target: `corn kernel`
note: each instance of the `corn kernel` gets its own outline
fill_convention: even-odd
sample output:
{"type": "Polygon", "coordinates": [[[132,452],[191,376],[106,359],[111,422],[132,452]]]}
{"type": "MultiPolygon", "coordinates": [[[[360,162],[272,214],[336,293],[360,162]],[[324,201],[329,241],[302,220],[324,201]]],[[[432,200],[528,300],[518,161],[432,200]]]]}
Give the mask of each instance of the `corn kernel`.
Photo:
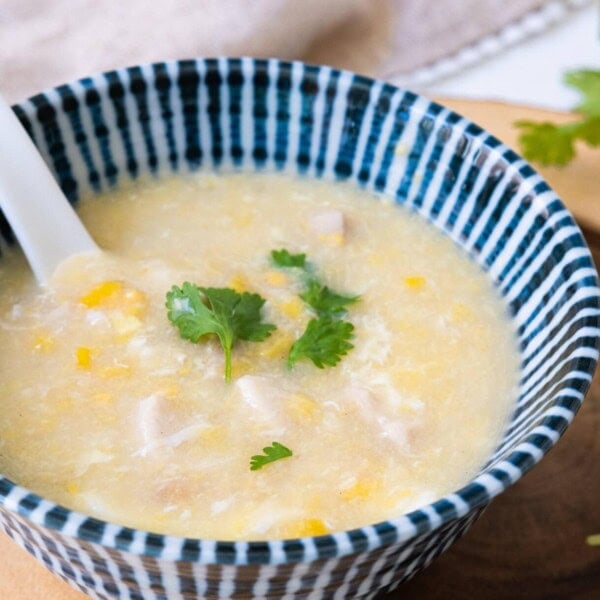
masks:
{"type": "Polygon", "coordinates": [[[217,449],[221,448],[227,442],[226,435],[227,433],[225,428],[221,426],[211,426],[201,432],[199,436],[200,445],[204,449],[208,448],[217,449]]]}
{"type": "Polygon", "coordinates": [[[104,307],[111,308],[118,308],[125,314],[135,317],[142,317],[147,307],[147,299],[145,294],[139,290],[132,288],[124,288],[123,283],[119,281],[107,281],[98,285],[85,295],[80,298],[80,302],[88,308],[104,307]]]}
{"type": "Polygon", "coordinates": [[[90,369],[92,364],[91,349],[87,347],[78,347],[75,352],[76,362],[77,366],[82,369],[90,369]]]}
{"type": "Polygon", "coordinates": [[[99,375],[104,378],[111,378],[126,377],[131,375],[131,367],[127,365],[113,365],[104,368],[100,371],[99,375]]]}
{"type": "Polygon", "coordinates": [[[293,298],[280,304],[279,305],[280,310],[287,316],[294,319],[299,317],[303,310],[303,304],[298,297],[293,298]]]}
{"type": "Polygon", "coordinates": [[[469,319],[472,315],[471,310],[465,304],[457,303],[452,306],[451,315],[452,320],[456,322],[463,322],[469,319]]]}
{"type": "Polygon", "coordinates": [[[330,533],[330,530],[322,519],[316,518],[308,518],[291,522],[285,525],[281,529],[281,534],[287,537],[305,537],[323,535],[330,533]]]}
{"type": "Polygon", "coordinates": [[[74,495],[80,492],[81,488],[80,489],[80,485],[75,482],[69,482],[64,486],[68,494],[74,495]]]}
{"type": "Polygon", "coordinates": [[[423,289],[426,281],[424,277],[420,276],[408,276],[404,278],[404,282],[407,287],[416,291],[423,289]]]}
{"type": "Polygon", "coordinates": [[[128,288],[124,290],[123,295],[124,312],[134,317],[142,317],[146,311],[147,305],[147,296],[142,292],[134,288],[128,288]]]}
{"type": "Polygon", "coordinates": [[[347,501],[358,500],[365,500],[381,489],[381,483],[375,480],[364,480],[364,479],[356,482],[355,484],[341,492],[341,498],[347,501]]]}
{"type": "Polygon", "coordinates": [[[122,283],[118,281],[105,281],[94,288],[80,298],[80,302],[89,308],[96,307],[105,304],[106,300],[118,292],[122,291],[122,283]]]}
{"type": "Polygon", "coordinates": [[[313,417],[317,411],[319,407],[318,403],[313,399],[307,395],[302,393],[295,393],[289,398],[288,407],[289,411],[292,415],[300,420],[313,417]]]}
{"type": "Polygon", "coordinates": [[[125,314],[119,311],[110,316],[110,321],[113,328],[118,335],[121,336],[121,341],[125,341],[142,326],[142,322],[135,316],[125,314]]]}
{"type": "Polygon", "coordinates": [[[251,372],[254,366],[254,363],[248,360],[241,358],[237,358],[232,361],[232,377],[237,378],[242,376],[251,372]]]}
{"type": "Polygon", "coordinates": [[[288,282],[288,278],[284,273],[277,271],[268,271],[265,276],[265,278],[268,284],[275,287],[281,287],[285,286],[288,282]]]}
{"type": "Polygon", "coordinates": [[[340,233],[330,233],[328,234],[320,234],[318,237],[319,240],[328,244],[335,247],[339,247],[343,245],[345,240],[344,234],[340,233]]]}
{"type": "Polygon", "coordinates": [[[294,341],[293,337],[284,331],[277,329],[272,335],[259,345],[259,352],[261,357],[270,358],[281,358],[286,356],[294,341]]]}
{"type": "Polygon", "coordinates": [[[53,349],[55,345],[55,341],[53,337],[49,335],[39,335],[34,341],[34,345],[33,347],[35,351],[40,352],[47,352],[53,349]]]}
{"type": "Polygon", "coordinates": [[[249,286],[247,278],[241,274],[235,274],[229,281],[228,287],[232,288],[232,289],[238,293],[241,293],[248,290],[249,286]]]}
{"type": "Polygon", "coordinates": [[[175,383],[171,383],[171,384],[161,390],[162,395],[167,398],[175,398],[179,395],[180,391],[180,390],[179,386],[175,383]]]}
{"type": "Polygon", "coordinates": [[[166,525],[170,519],[170,517],[168,513],[163,511],[161,511],[154,516],[153,521],[159,525],[166,525]]]}
{"type": "Polygon", "coordinates": [[[105,392],[98,392],[92,395],[92,399],[96,402],[104,404],[114,401],[114,397],[112,394],[105,392]]]}

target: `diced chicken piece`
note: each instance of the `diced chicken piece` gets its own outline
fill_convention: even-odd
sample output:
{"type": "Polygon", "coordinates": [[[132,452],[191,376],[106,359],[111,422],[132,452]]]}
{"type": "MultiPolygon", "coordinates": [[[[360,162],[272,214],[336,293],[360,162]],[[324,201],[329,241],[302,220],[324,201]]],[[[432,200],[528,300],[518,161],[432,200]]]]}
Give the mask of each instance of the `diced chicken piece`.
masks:
{"type": "Polygon", "coordinates": [[[423,410],[426,404],[420,398],[414,395],[399,391],[397,386],[393,384],[388,372],[384,373],[379,373],[369,378],[366,373],[363,380],[368,380],[368,387],[379,400],[384,400],[387,407],[395,413],[398,411],[413,412],[415,418],[420,418],[420,414],[423,410]]]}
{"type": "Polygon", "coordinates": [[[160,446],[176,447],[193,438],[208,425],[204,422],[195,422],[183,428],[172,434],[165,437],[160,440],[160,446]]]}
{"type": "Polygon", "coordinates": [[[301,518],[303,516],[301,510],[297,507],[289,506],[283,506],[273,503],[269,503],[262,506],[260,509],[250,513],[247,520],[247,529],[245,533],[250,533],[261,536],[265,535],[270,531],[285,523],[301,518]]]}
{"type": "Polygon", "coordinates": [[[370,314],[362,317],[360,323],[356,328],[364,331],[368,331],[368,336],[365,336],[360,345],[356,350],[358,356],[362,363],[368,363],[379,365],[383,365],[389,357],[392,348],[393,336],[387,323],[379,314],[370,314]]]}
{"type": "Polygon", "coordinates": [[[193,422],[186,424],[171,410],[169,400],[162,394],[153,394],[140,401],[137,413],[137,425],[141,443],[141,447],[134,455],[139,456],[146,456],[152,451],[166,447],[174,448],[194,438],[199,432],[209,426],[203,419],[197,419],[193,422]]]}
{"type": "Polygon", "coordinates": [[[236,380],[236,385],[241,395],[242,399],[248,406],[252,408],[252,416],[273,425],[279,426],[283,425],[281,412],[282,390],[274,386],[267,378],[261,376],[245,375],[236,380]]]}
{"type": "Polygon", "coordinates": [[[110,323],[105,313],[100,310],[89,309],[86,313],[85,318],[88,324],[93,327],[100,326],[106,326],[110,324],[110,323]]]}
{"type": "Polygon", "coordinates": [[[410,445],[409,436],[411,423],[408,423],[398,417],[394,417],[386,415],[382,408],[381,404],[368,389],[360,387],[351,387],[346,389],[347,398],[356,406],[358,414],[368,423],[374,425],[379,431],[381,436],[387,439],[404,450],[408,450],[410,445]]]}
{"type": "Polygon", "coordinates": [[[155,493],[158,500],[162,503],[166,504],[174,509],[179,505],[190,506],[193,502],[204,489],[206,484],[199,478],[190,475],[188,476],[177,476],[160,483],[159,487],[155,489],[155,493]]]}
{"type": "Polygon", "coordinates": [[[228,509],[232,504],[234,500],[234,497],[229,497],[221,500],[215,501],[211,504],[211,514],[216,515],[222,513],[228,509]]]}
{"type": "Polygon", "coordinates": [[[311,230],[322,239],[340,244],[344,243],[345,231],[345,218],[341,211],[333,209],[328,209],[316,213],[310,217],[309,222],[311,230]]]}
{"type": "Polygon", "coordinates": [[[92,465],[111,461],[115,456],[111,454],[97,449],[93,449],[80,456],[78,461],[75,467],[74,476],[79,477],[85,474],[92,465]]]}
{"type": "Polygon", "coordinates": [[[161,397],[157,394],[153,394],[141,400],[139,404],[137,419],[143,447],[139,452],[146,455],[147,449],[150,445],[155,443],[160,436],[158,414],[161,397]]]}

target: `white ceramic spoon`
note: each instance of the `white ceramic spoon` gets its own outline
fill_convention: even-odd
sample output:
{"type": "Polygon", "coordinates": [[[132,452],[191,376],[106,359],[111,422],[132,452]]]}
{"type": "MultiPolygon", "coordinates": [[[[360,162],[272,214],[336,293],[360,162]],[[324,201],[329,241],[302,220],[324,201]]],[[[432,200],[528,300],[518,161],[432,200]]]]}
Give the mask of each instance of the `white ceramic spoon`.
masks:
{"type": "Polygon", "coordinates": [[[39,283],[45,284],[62,261],[70,256],[85,252],[99,252],[98,248],[69,203],[31,140],[8,104],[0,97],[0,206],[22,248],[39,283]]]}

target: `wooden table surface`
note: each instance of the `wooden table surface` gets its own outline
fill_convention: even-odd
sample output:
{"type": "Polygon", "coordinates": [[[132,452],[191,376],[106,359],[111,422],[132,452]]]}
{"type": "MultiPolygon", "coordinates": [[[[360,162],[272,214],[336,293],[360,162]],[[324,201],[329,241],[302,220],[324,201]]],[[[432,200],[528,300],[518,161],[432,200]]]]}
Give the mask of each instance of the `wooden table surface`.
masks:
{"type": "MultiPolygon", "coordinates": [[[[600,548],[586,546],[585,536],[600,532],[600,374],[597,373],[582,409],[557,446],[523,479],[495,500],[469,532],[431,566],[388,598],[408,600],[519,600],[593,600],[600,597],[600,548]]],[[[566,169],[539,169],[575,214],[582,225],[598,266],[600,259],[600,152],[583,150],[575,162],[566,169]]],[[[4,535],[0,534],[0,600],[83,600],[87,598],[54,577],[4,535]]],[[[563,115],[549,114],[535,109],[490,103],[446,100],[447,104],[488,128],[506,142],[513,146],[516,135],[510,124],[517,118],[534,118],[569,119],[563,115]]]]}

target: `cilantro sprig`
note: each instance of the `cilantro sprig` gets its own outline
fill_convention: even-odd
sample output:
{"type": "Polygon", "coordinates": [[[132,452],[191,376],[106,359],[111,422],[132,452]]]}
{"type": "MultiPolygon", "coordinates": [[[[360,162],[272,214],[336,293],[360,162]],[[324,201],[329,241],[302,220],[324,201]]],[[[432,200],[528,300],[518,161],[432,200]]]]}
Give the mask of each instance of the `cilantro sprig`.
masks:
{"type": "Polygon", "coordinates": [[[282,268],[293,267],[298,267],[304,269],[306,266],[306,255],[302,253],[296,254],[292,254],[286,249],[282,249],[280,250],[272,250],[271,255],[272,260],[275,265],[282,268]]]}
{"type": "Polygon", "coordinates": [[[271,446],[263,447],[263,455],[255,455],[251,457],[250,464],[250,470],[254,471],[260,469],[267,464],[274,462],[281,459],[293,456],[293,454],[291,450],[278,442],[274,441],[271,446]]]}
{"type": "Polygon", "coordinates": [[[353,304],[358,301],[359,296],[347,296],[333,291],[316,279],[310,279],[306,286],[306,290],[299,297],[307,304],[320,316],[332,316],[339,317],[345,315],[347,311],[346,306],[353,304]]]}
{"type": "Polygon", "coordinates": [[[543,165],[554,165],[563,166],[569,163],[575,156],[575,141],[580,140],[593,147],[600,147],[600,70],[579,70],[566,73],[564,80],[566,84],[578,90],[582,96],[582,101],[573,110],[582,116],[578,121],[559,125],[549,122],[537,122],[525,120],[518,121],[514,124],[522,131],[518,140],[525,158],[529,160],[538,162],[543,165]]]}
{"type": "Polygon", "coordinates": [[[271,251],[271,258],[275,266],[281,268],[300,268],[304,281],[304,291],[300,294],[300,298],[319,316],[332,316],[341,317],[347,313],[346,307],[358,301],[360,296],[352,296],[341,294],[332,290],[320,281],[314,273],[315,269],[307,259],[305,253],[293,254],[285,248],[271,251]]]}
{"type": "Polygon", "coordinates": [[[335,292],[319,280],[312,265],[306,258],[306,254],[294,254],[285,249],[271,251],[271,258],[274,265],[281,268],[300,267],[304,282],[304,290],[299,296],[317,317],[311,319],[301,337],[296,340],[289,351],[287,364],[291,369],[301,358],[306,358],[319,368],[337,365],[343,356],[354,347],[350,341],[353,337],[354,326],[349,322],[341,319],[347,314],[347,307],[357,302],[361,296],[356,295],[352,296],[335,292]]]}
{"type": "Polygon", "coordinates": [[[290,350],[288,357],[288,366],[293,367],[296,362],[302,358],[311,360],[315,366],[322,369],[326,366],[334,366],[354,347],[350,340],[353,336],[354,326],[349,322],[336,319],[330,316],[323,316],[316,319],[311,319],[301,337],[296,340],[290,350]]]}
{"type": "Polygon", "coordinates": [[[239,340],[258,342],[263,341],[276,329],[275,325],[262,322],[261,309],[265,301],[260,295],[245,292],[241,294],[229,288],[210,288],[200,287],[189,282],[184,282],[181,287],[173,286],[166,296],[166,304],[169,319],[178,330],[182,338],[197,343],[205,336],[213,334],[217,336],[225,353],[225,381],[231,381],[231,359],[233,346],[239,340]]]}

